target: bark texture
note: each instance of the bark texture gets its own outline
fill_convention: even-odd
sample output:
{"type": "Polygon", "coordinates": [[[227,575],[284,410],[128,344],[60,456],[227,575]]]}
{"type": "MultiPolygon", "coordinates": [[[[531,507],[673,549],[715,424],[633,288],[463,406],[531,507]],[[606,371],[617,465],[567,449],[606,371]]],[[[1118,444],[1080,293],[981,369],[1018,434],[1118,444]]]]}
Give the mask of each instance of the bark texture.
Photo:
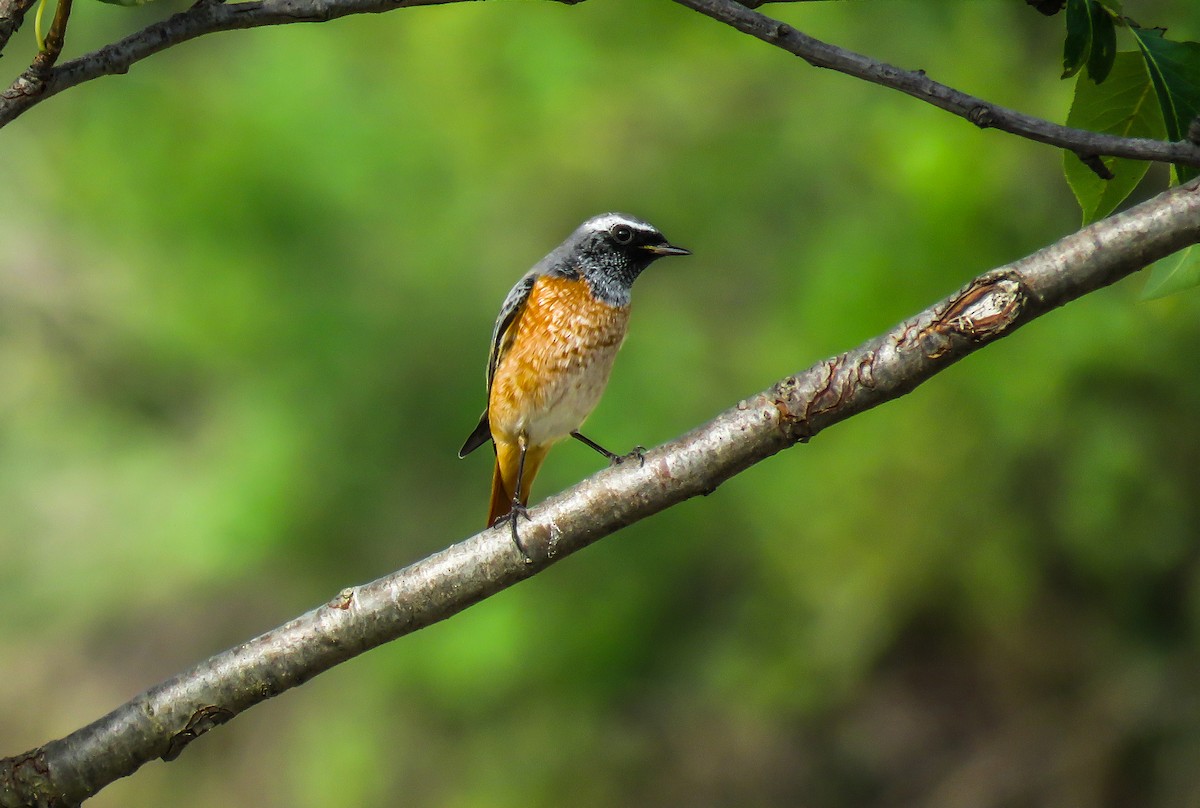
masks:
{"type": "Polygon", "coordinates": [[[1110,284],[1179,249],[1200,242],[1200,184],[1199,180],[1169,190],[1119,215],[1100,221],[1034,254],[981,275],[954,294],[860,346],[823,361],[741,402],[676,440],[646,452],[644,464],[631,460],[603,471],[533,509],[520,531],[531,558],[526,560],[515,550],[506,524],[485,531],[384,578],[342,591],[332,600],[276,629],[216,656],[134,698],[97,721],[65,737],[0,762],[0,806],[73,806],[154,758],[173,759],[195,738],[247,709],[369,649],[446,618],[615,531],[696,495],[709,493],[740,471],[841,421],[908,392],[957,361],[1058,306],[1110,284]]]}

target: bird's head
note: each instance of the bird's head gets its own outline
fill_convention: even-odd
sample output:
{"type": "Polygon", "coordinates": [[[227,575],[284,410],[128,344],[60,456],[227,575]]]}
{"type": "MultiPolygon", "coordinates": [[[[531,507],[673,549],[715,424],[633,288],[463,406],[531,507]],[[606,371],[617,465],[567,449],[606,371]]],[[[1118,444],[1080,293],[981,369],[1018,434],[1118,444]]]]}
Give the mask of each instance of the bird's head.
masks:
{"type": "Polygon", "coordinates": [[[606,213],[588,219],[551,255],[561,263],[561,269],[573,273],[579,273],[591,284],[595,294],[611,303],[627,303],[633,281],[653,262],[664,256],[690,255],[690,250],[671,244],[657,228],[645,221],[623,213],[606,213]]]}

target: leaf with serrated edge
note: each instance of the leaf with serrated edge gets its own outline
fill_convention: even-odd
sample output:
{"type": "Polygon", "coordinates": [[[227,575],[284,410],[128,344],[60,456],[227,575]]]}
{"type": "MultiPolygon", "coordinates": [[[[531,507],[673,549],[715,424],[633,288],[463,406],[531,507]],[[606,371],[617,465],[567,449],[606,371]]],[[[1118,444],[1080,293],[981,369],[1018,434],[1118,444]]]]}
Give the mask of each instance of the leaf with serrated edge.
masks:
{"type": "MultiPolygon", "coordinates": [[[[1166,126],[1167,137],[1173,141],[1183,140],[1189,123],[1200,113],[1200,42],[1178,42],[1166,39],[1160,29],[1134,29],[1133,31],[1144,56],[1160,102],[1166,126]]],[[[1200,173],[1197,169],[1187,166],[1175,165],[1181,181],[1186,181],[1200,173]]]]}
{"type": "Polygon", "coordinates": [[[1200,251],[1195,244],[1156,262],[1149,268],[1149,276],[1142,292],[1142,299],[1147,300],[1168,296],[1200,285],[1200,251]]]}
{"type": "MultiPolygon", "coordinates": [[[[1127,137],[1163,138],[1165,132],[1155,93],[1143,59],[1137,51],[1117,52],[1108,79],[1101,86],[1082,75],[1077,78],[1075,94],[1067,120],[1067,126],[1127,137]]],[[[1101,158],[1114,175],[1114,180],[1104,181],[1084,165],[1074,153],[1067,151],[1064,155],[1064,170],[1067,180],[1082,208],[1084,225],[1107,216],[1132,192],[1148,169],[1148,162],[1110,157],[1101,158]]]]}

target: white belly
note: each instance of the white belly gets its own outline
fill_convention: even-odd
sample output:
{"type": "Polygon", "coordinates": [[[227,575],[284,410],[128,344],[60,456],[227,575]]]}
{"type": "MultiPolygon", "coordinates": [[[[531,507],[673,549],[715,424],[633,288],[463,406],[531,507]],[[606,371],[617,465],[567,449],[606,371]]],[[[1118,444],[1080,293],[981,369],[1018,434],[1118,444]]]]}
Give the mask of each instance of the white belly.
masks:
{"type": "Polygon", "coordinates": [[[597,404],[607,384],[619,345],[597,348],[588,354],[590,361],[585,365],[578,362],[567,368],[548,385],[533,406],[528,408],[526,415],[515,424],[513,432],[517,434],[524,431],[531,445],[543,445],[562,440],[580,428],[597,404]]]}

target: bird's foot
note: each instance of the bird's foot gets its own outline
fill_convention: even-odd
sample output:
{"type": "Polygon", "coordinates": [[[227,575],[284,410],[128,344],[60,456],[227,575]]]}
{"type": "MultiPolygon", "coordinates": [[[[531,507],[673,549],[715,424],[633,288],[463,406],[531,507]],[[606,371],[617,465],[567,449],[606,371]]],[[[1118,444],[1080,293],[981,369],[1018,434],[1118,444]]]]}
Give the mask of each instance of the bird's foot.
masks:
{"type": "Polygon", "coordinates": [[[510,524],[512,541],[517,550],[521,553],[526,563],[532,563],[532,559],[525,546],[520,539],[518,529],[518,522],[520,517],[524,517],[527,521],[530,520],[528,508],[515,498],[512,502],[512,509],[504,516],[499,518],[496,523],[507,520],[510,524]]]}
{"type": "Polygon", "coordinates": [[[645,446],[637,445],[629,452],[623,455],[618,455],[614,454],[610,456],[610,464],[615,466],[634,459],[638,461],[639,466],[644,466],[646,449],[645,446]]]}
{"type": "Polygon", "coordinates": [[[646,448],[639,445],[634,447],[629,453],[622,455],[615,454],[583,435],[576,431],[570,433],[570,435],[599,453],[606,457],[612,466],[618,465],[628,460],[637,458],[640,465],[644,465],[646,448]]]}

